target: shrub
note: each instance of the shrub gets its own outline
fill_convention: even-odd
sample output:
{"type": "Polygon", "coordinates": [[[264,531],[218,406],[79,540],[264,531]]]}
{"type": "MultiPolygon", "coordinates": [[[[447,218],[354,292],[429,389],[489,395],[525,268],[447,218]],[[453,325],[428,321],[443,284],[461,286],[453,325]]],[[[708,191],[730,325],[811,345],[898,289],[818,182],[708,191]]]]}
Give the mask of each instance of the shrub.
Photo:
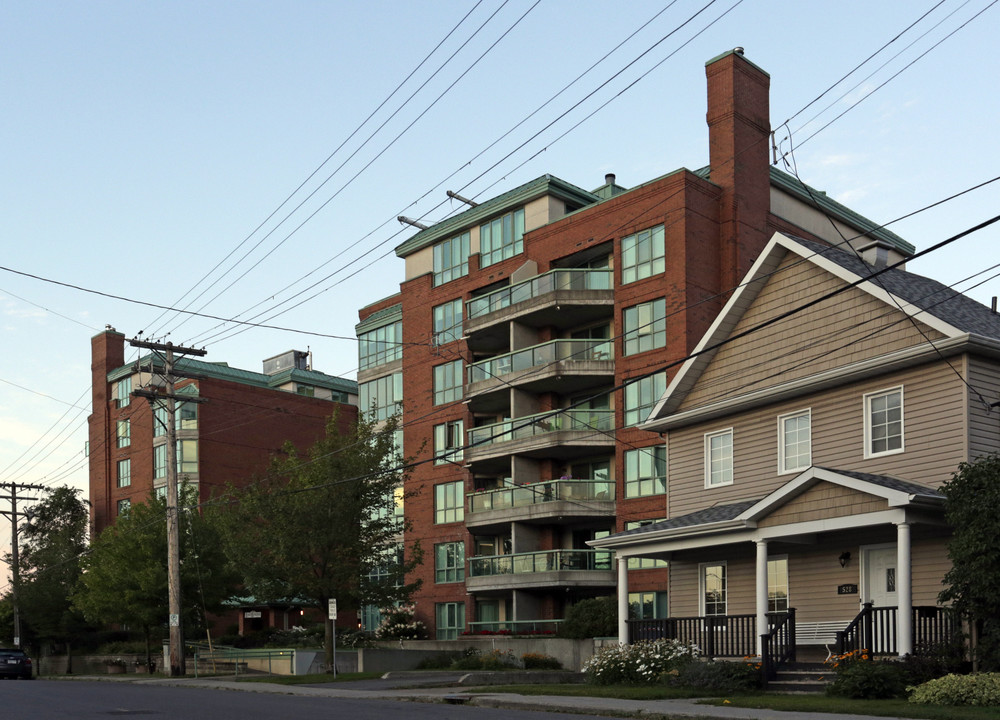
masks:
{"type": "Polygon", "coordinates": [[[573,605],[566,611],[564,621],[559,625],[558,636],[567,638],[579,639],[616,636],[618,631],[617,624],[617,602],[614,596],[581,600],[573,605]]]}
{"type": "Polygon", "coordinates": [[[463,656],[452,663],[452,669],[465,670],[508,670],[518,668],[519,664],[511,650],[501,651],[495,649],[487,653],[482,653],[474,648],[467,648],[463,656]]]}
{"type": "Polygon", "coordinates": [[[841,655],[835,655],[828,662],[836,673],[836,678],[827,688],[828,694],[857,699],[887,699],[904,697],[906,690],[906,675],[904,667],[899,662],[869,660],[868,650],[859,650],[841,655]]]}
{"type": "Polygon", "coordinates": [[[676,671],[697,657],[698,649],[693,645],[687,645],[675,640],[656,640],[627,645],[622,644],[602,648],[583,666],[583,672],[586,673],[588,682],[599,685],[622,684],[653,684],[660,681],[666,674],[676,671]]]}
{"type": "Polygon", "coordinates": [[[530,652],[522,655],[521,659],[524,669],[531,669],[556,670],[562,669],[561,662],[555,658],[541,653],[534,653],[530,652]]]}
{"type": "Polygon", "coordinates": [[[900,661],[905,673],[907,684],[915,686],[936,678],[942,677],[948,674],[966,674],[968,670],[968,663],[965,658],[965,650],[962,637],[957,635],[954,641],[935,645],[928,645],[916,648],[914,654],[904,656],[900,661]]]}
{"type": "Polygon", "coordinates": [[[344,631],[337,633],[337,644],[344,647],[359,648],[363,648],[374,647],[375,641],[374,634],[360,629],[353,629],[344,631]]]}
{"type": "Polygon", "coordinates": [[[924,704],[945,705],[1000,706],[1000,673],[980,673],[961,676],[952,674],[926,682],[916,687],[906,688],[910,693],[909,702],[924,704]]]}
{"type": "Polygon", "coordinates": [[[422,622],[414,618],[415,608],[411,605],[404,605],[380,610],[382,620],[375,632],[375,638],[379,640],[412,639],[425,639],[428,631],[422,622]]]}
{"type": "Polygon", "coordinates": [[[724,661],[708,661],[687,664],[681,668],[671,682],[676,685],[726,694],[751,691],[761,688],[761,672],[759,663],[724,661]]]}

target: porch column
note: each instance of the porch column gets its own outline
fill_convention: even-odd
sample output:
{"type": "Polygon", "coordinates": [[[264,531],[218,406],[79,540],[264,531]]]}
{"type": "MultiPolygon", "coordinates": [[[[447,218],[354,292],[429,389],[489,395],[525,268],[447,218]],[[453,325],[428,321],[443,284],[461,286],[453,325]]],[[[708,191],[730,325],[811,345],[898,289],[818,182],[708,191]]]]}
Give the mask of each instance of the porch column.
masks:
{"type": "Polygon", "coordinates": [[[629,644],[628,621],[629,606],[628,599],[629,590],[628,587],[628,559],[617,555],[618,568],[617,569],[617,590],[618,612],[618,634],[619,642],[623,644],[629,644]]]}
{"type": "Polygon", "coordinates": [[[761,636],[768,631],[768,622],[767,618],[768,606],[768,580],[767,575],[768,553],[768,545],[766,540],[757,540],[756,545],[756,639],[757,655],[763,655],[763,649],[761,636]]]}
{"type": "Polygon", "coordinates": [[[901,656],[913,653],[912,606],[913,602],[912,593],[911,568],[911,542],[910,525],[904,522],[897,525],[897,599],[898,603],[897,620],[898,654],[901,656]]]}

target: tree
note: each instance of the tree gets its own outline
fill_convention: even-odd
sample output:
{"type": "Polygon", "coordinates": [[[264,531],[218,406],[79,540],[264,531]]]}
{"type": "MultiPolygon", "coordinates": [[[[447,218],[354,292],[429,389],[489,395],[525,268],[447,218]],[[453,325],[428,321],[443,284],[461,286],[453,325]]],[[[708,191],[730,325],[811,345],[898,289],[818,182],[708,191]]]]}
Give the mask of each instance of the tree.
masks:
{"type": "Polygon", "coordinates": [[[954,532],[947,548],[952,565],[942,581],[949,587],[939,594],[941,602],[951,602],[958,613],[971,621],[972,626],[978,630],[974,652],[980,670],[1000,670],[1000,546],[997,542],[1000,530],[1000,456],[993,454],[970,463],[962,463],[953,477],[940,488],[946,497],[946,519],[954,532]]]}
{"type": "MultiPolygon", "coordinates": [[[[83,564],[83,573],[72,601],[90,621],[126,625],[141,628],[147,647],[147,663],[152,660],[150,641],[154,628],[166,628],[169,618],[167,563],[166,506],[164,499],[150,498],[148,502],[136,504],[95,539],[83,564]]],[[[206,627],[206,614],[222,610],[224,601],[234,593],[237,579],[222,550],[218,529],[210,518],[201,515],[196,508],[194,491],[184,487],[180,499],[179,536],[181,567],[181,595],[184,611],[183,626],[189,628],[206,627]]]]}
{"type": "MultiPolygon", "coordinates": [[[[73,637],[88,629],[81,614],[73,608],[69,598],[80,576],[80,559],[86,549],[89,517],[88,503],[81,498],[82,490],[63,486],[49,490],[44,498],[29,509],[26,520],[19,526],[19,558],[20,582],[18,604],[21,616],[23,635],[41,642],[64,643],[71,658],[73,637]]],[[[8,554],[5,559],[9,565],[12,560],[8,554]]]]}
{"type": "MultiPolygon", "coordinates": [[[[341,433],[337,414],[328,421],[325,436],[302,457],[290,443],[284,447],[284,457],[275,459],[267,474],[243,488],[229,487],[225,507],[227,553],[243,575],[246,591],[264,602],[297,602],[326,612],[329,600],[336,599],[340,607],[359,608],[367,604],[383,607],[407,600],[420,583],[407,584],[404,577],[422,560],[419,544],[412,545],[405,554],[399,550],[405,523],[400,513],[405,475],[392,440],[399,421],[395,417],[378,425],[363,418],[352,424],[347,432],[341,433]]],[[[326,620],[326,647],[328,667],[332,662],[332,621],[326,620]]]]}

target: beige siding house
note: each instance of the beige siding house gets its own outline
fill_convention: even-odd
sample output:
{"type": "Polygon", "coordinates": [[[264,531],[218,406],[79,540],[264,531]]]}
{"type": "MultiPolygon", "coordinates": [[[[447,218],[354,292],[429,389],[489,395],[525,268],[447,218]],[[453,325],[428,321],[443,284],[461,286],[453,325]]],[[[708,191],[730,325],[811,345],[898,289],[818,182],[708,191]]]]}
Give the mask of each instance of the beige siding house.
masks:
{"type": "Polygon", "coordinates": [[[942,631],[946,620],[936,601],[948,563],[941,486],[961,463],[1000,449],[1000,409],[991,406],[1000,396],[1000,315],[935,281],[875,261],[877,247],[867,256],[780,234],[774,237],[654,409],[643,428],[662,433],[668,450],[666,520],[591,542],[592,546],[614,551],[618,560],[619,631],[623,639],[672,634],[715,646],[716,654],[762,653],[781,631],[786,643],[833,645],[837,630],[868,634],[857,640],[879,652],[905,654],[942,631]],[[628,561],[634,557],[668,560],[667,615],[652,622],[628,620],[628,561]]]}

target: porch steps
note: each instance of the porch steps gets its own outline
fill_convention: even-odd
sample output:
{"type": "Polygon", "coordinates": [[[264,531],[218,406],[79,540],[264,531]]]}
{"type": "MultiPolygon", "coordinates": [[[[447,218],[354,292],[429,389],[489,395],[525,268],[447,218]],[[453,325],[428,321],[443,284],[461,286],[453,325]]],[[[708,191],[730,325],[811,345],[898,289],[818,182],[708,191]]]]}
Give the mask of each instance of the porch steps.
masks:
{"type": "Polygon", "coordinates": [[[776,679],[768,683],[767,692],[788,693],[824,693],[827,685],[831,683],[835,677],[835,671],[821,663],[809,663],[799,662],[789,664],[778,670],[776,679]]]}

